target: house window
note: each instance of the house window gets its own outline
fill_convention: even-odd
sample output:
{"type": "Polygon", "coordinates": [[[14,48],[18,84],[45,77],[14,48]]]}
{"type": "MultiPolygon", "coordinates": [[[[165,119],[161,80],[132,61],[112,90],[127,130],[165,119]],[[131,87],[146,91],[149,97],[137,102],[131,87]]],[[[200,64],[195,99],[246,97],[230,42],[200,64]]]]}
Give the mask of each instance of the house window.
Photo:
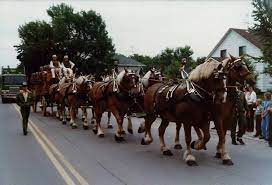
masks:
{"type": "Polygon", "coordinates": [[[245,55],[246,53],[246,46],[240,46],[239,49],[239,56],[245,55]]]}
{"type": "Polygon", "coordinates": [[[226,50],[221,50],[220,53],[220,57],[222,58],[226,58],[226,52],[227,54],[226,50]]]}

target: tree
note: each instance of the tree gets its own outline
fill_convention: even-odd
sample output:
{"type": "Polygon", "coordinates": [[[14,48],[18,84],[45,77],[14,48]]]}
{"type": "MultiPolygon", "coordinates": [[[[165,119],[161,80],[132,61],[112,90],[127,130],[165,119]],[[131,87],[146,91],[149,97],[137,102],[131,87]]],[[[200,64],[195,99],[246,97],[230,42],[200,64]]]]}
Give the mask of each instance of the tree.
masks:
{"type": "Polygon", "coordinates": [[[132,58],[146,65],[145,70],[146,71],[154,67],[158,70],[159,70],[168,77],[171,78],[175,78],[180,77],[180,71],[179,71],[181,59],[186,57],[187,63],[186,67],[188,71],[189,71],[195,67],[196,66],[196,62],[192,59],[193,51],[190,46],[184,46],[186,47],[168,48],[167,48],[163,50],[159,54],[154,57],[147,56],[136,54],[129,56],[132,58]]]}
{"type": "Polygon", "coordinates": [[[25,24],[19,27],[18,31],[19,33],[19,37],[21,40],[21,44],[16,46],[15,47],[18,53],[17,57],[25,68],[26,74],[29,75],[33,72],[37,71],[41,65],[45,65],[48,61],[49,57],[49,55],[51,52],[53,44],[53,35],[52,28],[49,24],[44,21],[34,21],[25,24]]]}
{"type": "Polygon", "coordinates": [[[144,72],[146,72],[155,66],[155,58],[153,57],[148,56],[144,55],[136,54],[132,54],[134,55],[130,55],[129,57],[141,63],[147,65],[144,68],[144,72]]]}
{"type": "Polygon", "coordinates": [[[47,12],[51,19],[51,23],[47,23],[44,21],[39,21],[27,23],[19,28],[19,35],[21,39],[21,44],[17,46],[18,58],[25,66],[35,66],[32,70],[37,71],[39,67],[49,63],[52,54],[57,54],[61,60],[64,54],[68,54],[70,59],[75,62],[77,67],[82,71],[86,73],[102,73],[107,68],[111,68],[113,65],[113,59],[115,51],[114,46],[112,43],[112,39],[108,36],[108,32],[106,30],[106,25],[101,16],[92,10],[86,11],[75,12],[72,7],[62,3],[62,4],[50,7],[47,12]]]}
{"type": "Polygon", "coordinates": [[[250,29],[252,32],[259,36],[264,46],[262,49],[263,55],[263,57],[259,59],[259,60],[268,64],[266,68],[265,73],[269,73],[272,77],[272,69],[271,71],[272,63],[272,13],[272,8],[268,2],[270,1],[258,0],[253,0],[252,5],[253,3],[254,8],[253,12],[254,24],[250,29]]]}
{"type": "Polygon", "coordinates": [[[111,68],[113,64],[113,59],[115,50],[112,43],[112,39],[108,36],[108,32],[106,30],[106,25],[101,16],[92,10],[88,11],[83,11],[75,13],[72,7],[62,3],[62,4],[55,6],[50,7],[47,11],[48,15],[52,18],[52,22],[54,39],[56,42],[60,43],[60,47],[64,53],[69,54],[71,58],[75,61],[82,70],[86,70],[86,72],[97,73],[102,73],[105,68],[111,68]]]}

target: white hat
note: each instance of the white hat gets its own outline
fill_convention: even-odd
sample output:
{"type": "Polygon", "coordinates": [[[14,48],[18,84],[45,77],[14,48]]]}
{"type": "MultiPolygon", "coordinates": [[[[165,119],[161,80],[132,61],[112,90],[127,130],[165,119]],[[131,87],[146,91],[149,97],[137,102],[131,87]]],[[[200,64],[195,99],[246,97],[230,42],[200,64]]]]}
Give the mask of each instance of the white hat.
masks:
{"type": "Polygon", "coordinates": [[[52,54],[52,58],[55,57],[56,57],[58,56],[54,54],[53,56],[52,54]]]}
{"type": "Polygon", "coordinates": [[[64,59],[68,59],[68,55],[66,55],[65,54],[64,59]]]}

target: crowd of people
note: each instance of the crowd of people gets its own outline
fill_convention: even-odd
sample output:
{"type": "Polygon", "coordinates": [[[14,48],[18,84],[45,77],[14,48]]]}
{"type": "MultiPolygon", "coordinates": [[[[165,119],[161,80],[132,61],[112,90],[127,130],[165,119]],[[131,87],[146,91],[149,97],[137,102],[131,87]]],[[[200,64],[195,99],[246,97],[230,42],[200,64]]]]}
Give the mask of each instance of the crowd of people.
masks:
{"type": "Polygon", "coordinates": [[[237,145],[237,141],[243,145],[245,144],[241,137],[247,132],[251,133],[255,131],[254,137],[268,141],[269,146],[272,147],[272,127],[270,117],[270,113],[272,113],[272,106],[271,93],[269,92],[264,93],[263,99],[258,99],[253,87],[248,87],[242,88],[237,89],[237,97],[238,99],[236,107],[237,110],[236,121],[237,124],[233,124],[231,135],[232,139],[232,144],[237,145]],[[237,125],[239,126],[239,130],[236,134],[237,125]]]}

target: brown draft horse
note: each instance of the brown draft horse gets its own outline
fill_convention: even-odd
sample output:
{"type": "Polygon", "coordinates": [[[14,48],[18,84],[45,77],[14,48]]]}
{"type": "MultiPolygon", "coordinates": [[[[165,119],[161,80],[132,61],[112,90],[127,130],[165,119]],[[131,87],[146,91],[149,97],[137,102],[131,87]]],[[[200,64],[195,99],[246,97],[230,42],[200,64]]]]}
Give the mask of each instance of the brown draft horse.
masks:
{"type": "Polygon", "coordinates": [[[34,72],[36,73],[32,73],[30,79],[30,85],[31,91],[32,91],[35,98],[35,100],[33,106],[33,111],[36,112],[37,112],[37,104],[39,101],[41,97],[42,93],[43,81],[42,76],[42,72],[34,72]]]}
{"type": "MultiPolygon", "coordinates": [[[[221,116],[216,117],[212,117],[215,123],[217,131],[219,138],[219,142],[217,148],[216,158],[222,158],[223,165],[234,165],[228,153],[225,148],[225,144],[226,130],[230,129],[235,120],[233,116],[237,113],[235,108],[237,92],[236,89],[236,82],[243,84],[245,81],[251,85],[255,84],[255,79],[248,69],[245,63],[241,58],[236,58],[230,55],[230,58],[226,58],[222,63],[223,63],[224,70],[227,75],[227,95],[225,103],[219,105],[215,105],[214,109],[216,113],[221,116]]],[[[198,150],[202,149],[199,144],[200,139],[191,143],[192,148],[198,150]]]]}
{"type": "Polygon", "coordinates": [[[231,128],[232,124],[234,123],[231,115],[235,115],[235,96],[237,96],[237,93],[235,89],[236,87],[236,82],[238,82],[242,85],[245,81],[248,83],[252,85],[256,83],[254,76],[251,74],[247,67],[246,63],[240,58],[236,58],[230,55],[230,58],[225,59],[223,62],[223,66],[225,71],[227,71],[227,83],[228,93],[226,103],[219,105],[215,106],[215,109],[220,116],[215,118],[213,118],[215,122],[217,133],[219,137],[219,141],[217,146],[217,150],[216,157],[218,158],[222,158],[223,164],[226,165],[233,165],[233,163],[230,156],[226,150],[225,145],[226,138],[226,134],[227,130],[231,128]]]}
{"type": "Polygon", "coordinates": [[[151,126],[159,114],[162,120],[159,129],[159,133],[161,150],[164,155],[172,155],[172,153],[165,144],[164,137],[165,130],[169,124],[169,122],[183,123],[185,131],[185,137],[187,148],[184,154],[184,159],[188,165],[195,165],[197,164],[191,150],[191,126],[194,125],[202,129],[204,134],[201,147],[205,149],[205,144],[209,141],[210,137],[209,130],[209,124],[208,115],[211,110],[211,106],[216,103],[222,103],[226,92],[226,84],[224,78],[224,74],[222,70],[223,67],[221,63],[210,58],[209,60],[195,68],[189,76],[190,81],[193,82],[198,95],[202,99],[198,102],[192,99],[190,94],[187,94],[187,87],[181,84],[173,92],[173,97],[167,98],[169,91],[172,86],[167,86],[161,83],[156,84],[150,87],[147,91],[144,98],[144,107],[146,115],[145,120],[145,138],[143,138],[141,144],[146,145],[152,143],[153,139],[151,133],[151,126]]]}
{"type": "Polygon", "coordinates": [[[89,128],[87,116],[87,108],[89,104],[89,101],[88,94],[92,88],[92,86],[94,82],[94,78],[90,75],[88,76],[80,76],[75,79],[76,80],[71,82],[69,86],[67,86],[66,91],[66,96],[64,100],[65,105],[67,105],[70,112],[71,119],[70,120],[70,126],[74,129],[78,127],[78,126],[75,121],[76,116],[77,112],[77,109],[80,108],[82,109],[82,113],[83,129],[87,130],[89,128]]]}
{"type": "Polygon", "coordinates": [[[93,130],[96,135],[103,138],[104,134],[101,125],[101,118],[104,111],[109,110],[113,114],[117,121],[118,128],[115,135],[115,140],[118,142],[123,142],[124,140],[123,136],[124,132],[123,127],[123,121],[124,117],[128,112],[129,107],[133,100],[133,96],[139,92],[139,78],[136,74],[125,69],[117,75],[117,79],[114,79],[108,82],[96,82],[93,86],[92,90],[90,92],[90,98],[93,103],[94,113],[94,120],[93,130]]]}
{"type": "MultiPolygon", "coordinates": [[[[144,94],[150,86],[163,81],[162,77],[161,72],[160,72],[153,68],[154,69],[149,70],[140,80],[139,90],[139,94],[134,97],[134,102],[129,106],[129,110],[127,115],[126,116],[128,123],[127,129],[128,133],[133,134],[133,128],[132,124],[131,117],[133,113],[143,113],[144,111],[143,106],[144,108],[144,94]]],[[[110,121],[111,115],[110,111],[109,113],[108,111],[108,128],[112,128],[110,121]]],[[[138,133],[140,133],[144,132],[144,121],[139,128],[138,131],[138,133]]]]}

